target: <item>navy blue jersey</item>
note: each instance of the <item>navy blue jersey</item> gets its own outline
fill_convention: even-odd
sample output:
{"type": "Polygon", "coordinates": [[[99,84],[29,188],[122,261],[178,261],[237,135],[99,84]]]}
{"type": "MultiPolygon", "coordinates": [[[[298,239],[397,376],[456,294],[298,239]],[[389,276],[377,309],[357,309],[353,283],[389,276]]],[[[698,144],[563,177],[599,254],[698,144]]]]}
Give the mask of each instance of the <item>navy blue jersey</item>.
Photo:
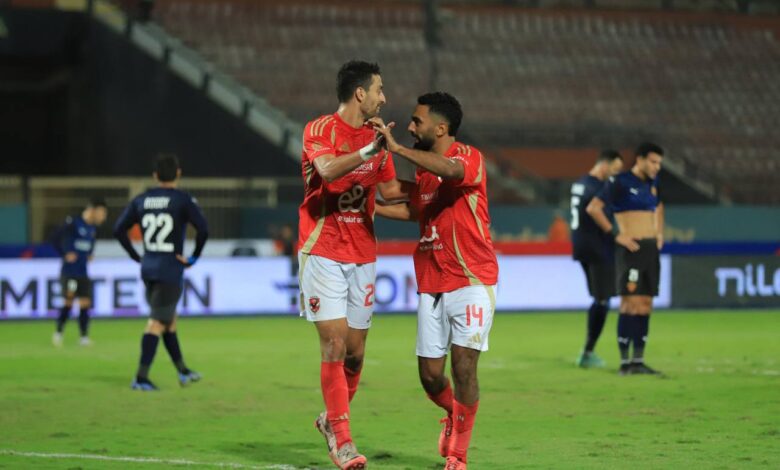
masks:
{"type": "Polygon", "coordinates": [[[97,226],[88,224],[80,215],[73,217],[67,217],[65,222],[52,236],[51,242],[55,249],[63,258],[61,273],[62,277],[88,277],[87,270],[87,265],[89,258],[93,253],[95,244],[97,226]],[[77,254],[77,259],[73,262],[69,262],[65,260],[65,255],[70,252],[77,254]]]}
{"type": "MultiPolygon", "coordinates": [[[[575,260],[590,263],[607,262],[613,259],[614,239],[610,233],[605,233],[595,222],[591,216],[587,213],[586,209],[593,197],[600,193],[606,182],[590,175],[585,175],[571,185],[571,223],[573,254],[575,260]]],[[[605,206],[604,211],[608,218],[613,217],[610,208],[605,206]]]]}
{"type": "Polygon", "coordinates": [[[196,246],[192,256],[199,257],[207,238],[207,222],[194,198],[185,192],[176,189],[158,187],[147,191],[133,199],[116,222],[114,230],[114,235],[133,259],[141,262],[141,276],[143,280],[177,283],[182,282],[184,265],[175,255],[182,255],[187,223],[191,223],[197,229],[196,246]],[[130,242],[127,232],[136,223],[140,224],[143,237],[144,253],[142,259],[130,242]]]}
{"type": "Polygon", "coordinates": [[[660,201],[660,192],[658,186],[658,178],[651,180],[643,180],[638,177],[631,171],[627,171],[616,176],[608,181],[604,186],[598,197],[615,213],[630,211],[647,211],[654,212],[660,201]]]}

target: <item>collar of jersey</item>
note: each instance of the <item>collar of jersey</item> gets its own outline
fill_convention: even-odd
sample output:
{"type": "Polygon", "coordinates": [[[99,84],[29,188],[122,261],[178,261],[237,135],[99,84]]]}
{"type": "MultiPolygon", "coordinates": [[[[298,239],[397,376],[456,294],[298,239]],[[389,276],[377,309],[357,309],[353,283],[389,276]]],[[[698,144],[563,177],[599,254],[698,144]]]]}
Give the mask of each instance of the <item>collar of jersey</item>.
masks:
{"type": "Polygon", "coordinates": [[[350,125],[344,121],[341,117],[337,111],[333,115],[338,126],[339,126],[344,130],[350,133],[355,134],[364,131],[367,127],[367,125],[363,125],[363,126],[359,128],[355,128],[350,125]]]}

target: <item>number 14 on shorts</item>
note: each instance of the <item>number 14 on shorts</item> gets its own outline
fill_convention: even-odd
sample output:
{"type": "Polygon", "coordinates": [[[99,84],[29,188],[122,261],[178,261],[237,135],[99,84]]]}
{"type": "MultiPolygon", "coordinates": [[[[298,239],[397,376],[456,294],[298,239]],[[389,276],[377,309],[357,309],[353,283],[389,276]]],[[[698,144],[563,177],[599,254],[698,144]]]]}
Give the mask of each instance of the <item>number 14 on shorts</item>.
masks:
{"type": "Polygon", "coordinates": [[[466,326],[471,326],[472,319],[476,322],[478,321],[479,328],[483,326],[483,308],[473,304],[466,306],[466,326]]]}

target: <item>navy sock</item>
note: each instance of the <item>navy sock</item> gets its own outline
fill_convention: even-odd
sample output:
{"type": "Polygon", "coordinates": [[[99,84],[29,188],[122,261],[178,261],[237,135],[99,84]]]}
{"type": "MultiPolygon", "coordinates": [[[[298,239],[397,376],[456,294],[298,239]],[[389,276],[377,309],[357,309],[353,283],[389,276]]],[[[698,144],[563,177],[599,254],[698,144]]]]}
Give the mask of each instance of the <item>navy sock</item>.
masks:
{"type": "Polygon", "coordinates": [[[88,314],[88,309],[82,308],[79,314],[79,322],[80,332],[82,337],[88,337],[88,330],[90,319],[89,312],[88,314]]]}
{"type": "Polygon", "coordinates": [[[165,347],[168,352],[171,359],[179,372],[186,373],[188,370],[184,363],[176,332],[165,332],[162,336],[165,347]]]}
{"type": "Polygon", "coordinates": [[[142,338],[141,347],[141,356],[137,374],[137,378],[141,380],[148,380],[148,374],[156,352],[160,337],[149,333],[145,333],[142,338]]]}
{"type": "Polygon", "coordinates": [[[649,330],[649,315],[639,315],[635,317],[636,325],[633,337],[633,353],[632,362],[637,363],[643,363],[643,356],[649,330]]]}
{"type": "Polygon", "coordinates": [[[56,332],[62,333],[64,329],[64,326],[68,319],[70,315],[71,307],[69,306],[62,306],[56,324],[56,332]]]}
{"type": "Polygon", "coordinates": [[[592,352],[601,334],[606,320],[607,314],[609,308],[608,301],[601,302],[599,301],[594,301],[590,307],[588,312],[587,331],[586,343],[584,348],[586,353],[592,352]]]}
{"type": "Polygon", "coordinates": [[[621,360],[621,365],[629,363],[629,349],[632,335],[631,330],[632,323],[631,316],[621,312],[618,319],[617,328],[617,337],[621,360]]]}

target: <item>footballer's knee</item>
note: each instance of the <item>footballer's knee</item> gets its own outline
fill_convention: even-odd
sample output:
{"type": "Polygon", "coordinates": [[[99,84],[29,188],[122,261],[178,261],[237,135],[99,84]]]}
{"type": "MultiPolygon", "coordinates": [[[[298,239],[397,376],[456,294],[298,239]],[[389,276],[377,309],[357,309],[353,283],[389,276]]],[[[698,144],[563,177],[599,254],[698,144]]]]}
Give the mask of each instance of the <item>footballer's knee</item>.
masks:
{"type": "Polygon", "coordinates": [[[327,362],[343,361],[346,356],[346,343],[343,338],[336,336],[331,336],[321,342],[322,359],[327,362]]]}
{"type": "Polygon", "coordinates": [[[447,379],[444,374],[444,362],[447,358],[430,359],[421,357],[418,361],[419,376],[421,384],[426,392],[431,395],[437,395],[443,391],[447,385],[447,379]]]}
{"type": "Polygon", "coordinates": [[[364,357],[362,353],[360,355],[347,353],[344,360],[344,367],[354,372],[358,372],[362,369],[363,363],[363,359],[364,357]]]}
{"type": "Polygon", "coordinates": [[[160,336],[166,329],[166,325],[158,320],[154,319],[150,319],[147,323],[146,327],[145,332],[152,334],[156,336],[160,336]]]}

